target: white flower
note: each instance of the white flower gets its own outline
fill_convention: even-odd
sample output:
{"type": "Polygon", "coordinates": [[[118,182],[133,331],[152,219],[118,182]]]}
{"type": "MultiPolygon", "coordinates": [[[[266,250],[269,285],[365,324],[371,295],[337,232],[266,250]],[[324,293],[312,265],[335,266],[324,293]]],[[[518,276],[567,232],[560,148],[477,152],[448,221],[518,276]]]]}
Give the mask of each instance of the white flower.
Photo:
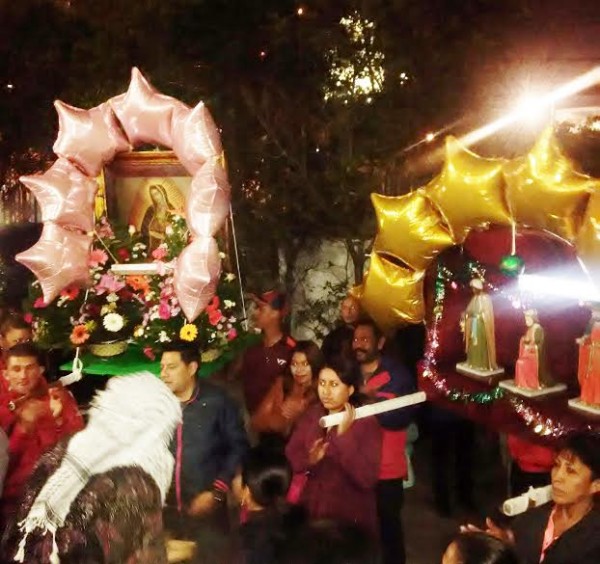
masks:
{"type": "Polygon", "coordinates": [[[162,342],[170,342],[171,340],[167,334],[164,330],[160,332],[159,337],[159,341],[162,342]]]}
{"type": "Polygon", "coordinates": [[[228,282],[234,281],[236,277],[235,274],[231,273],[227,273],[225,276],[225,280],[228,282]]]}
{"type": "Polygon", "coordinates": [[[165,234],[169,236],[173,235],[173,229],[171,225],[167,225],[165,229],[165,234]]]}
{"type": "Polygon", "coordinates": [[[227,256],[226,255],[225,253],[221,251],[220,253],[219,251],[219,256],[222,260],[223,259],[227,256]]]}
{"type": "Polygon", "coordinates": [[[114,303],[118,301],[119,299],[118,295],[115,293],[111,293],[107,295],[106,300],[106,301],[110,303],[114,303]]]}
{"type": "Polygon", "coordinates": [[[123,328],[124,324],[124,319],[120,314],[116,313],[109,313],[103,317],[103,325],[107,331],[114,332],[118,332],[123,328]]]}
{"type": "Polygon", "coordinates": [[[129,225],[128,230],[130,236],[133,236],[135,234],[136,230],[135,226],[133,225],[129,225]]]}
{"type": "Polygon", "coordinates": [[[226,299],[223,302],[224,308],[229,309],[235,307],[236,303],[233,301],[226,299]]]}
{"type": "Polygon", "coordinates": [[[182,219],[180,215],[176,214],[172,216],[173,221],[176,222],[180,221],[182,219]]]}

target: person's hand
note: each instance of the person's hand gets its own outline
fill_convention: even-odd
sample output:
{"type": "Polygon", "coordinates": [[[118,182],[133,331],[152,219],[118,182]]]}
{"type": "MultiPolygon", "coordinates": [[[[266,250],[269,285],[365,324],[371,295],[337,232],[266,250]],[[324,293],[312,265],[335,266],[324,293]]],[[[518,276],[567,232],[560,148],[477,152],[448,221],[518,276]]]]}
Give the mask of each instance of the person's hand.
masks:
{"type": "Polygon", "coordinates": [[[509,529],[504,529],[495,524],[490,518],[486,518],[486,526],[485,530],[470,524],[460,526],[460,532],[484,532],[501,540],[514,545],[514,533],[509,529]]]}
{"type": "Polygon", "coordinates": [[[326,451],[328,447],[328,443],[326,443],[324,439],[320,438],[315,441],[309,451],[309,455],[308,459],[309,461],[309,465],[313,466],[320,462],[325,455],[326,451]]]}
{"type": "Polygon", "coordinates": [[[190,516],[197,517],[208,515],[215,509],[218,503],[213,494],[212,491],[206,491],[197,495],[190,504],[188,509],[188,513],[190,516]]]}
{"type": "Polygon", "coordinates": [[[61,392],[55,389],[50,389],[49,394],[49,404],[50,410],[54,419],[59,419],[62,414],[63,410],[63,401],[61,396],[61,392]]]}
{"type": "Polygon", "coordinates": [[[355,408],[351,404],[347,403],[345,405],[345,409],[342,421],[337,427],[337,431],[338,435],[341,435],[348,431],[352,425],[355,419],[355,408]]]}
{"type": "Polygon", "coordinates": [[[40,418],[49,413],[49,409],[47,401],[39,399],[31,398],[27,400],[20,406],[18,414],[18,420],[28,428],[32,428],[40,418]]]}
{"type": "Polygon", "coordinates": [[[282,403],[281,412],[284,418],[290,420],[294,420],[299,416],[302,411],[302,401],[287,399],[282,403]]]}

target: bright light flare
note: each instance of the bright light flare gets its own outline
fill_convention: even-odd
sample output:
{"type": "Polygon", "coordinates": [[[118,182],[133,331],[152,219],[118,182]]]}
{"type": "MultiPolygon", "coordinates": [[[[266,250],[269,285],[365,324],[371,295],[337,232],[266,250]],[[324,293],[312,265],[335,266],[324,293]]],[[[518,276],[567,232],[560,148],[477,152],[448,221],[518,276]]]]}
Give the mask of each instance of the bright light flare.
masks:
{"type": "Polygon", "coordinates": [[[582,302],[600,302],[600,290],[592,283],[587,281],[577,280],[570,278],[562,278],[553,276],[531,275],[524,274],[519,277],[519,288],[521,292],[525,292],[536,295],[556,296],[582,302]]]}
{"type": "MultiPolygon", "coordinates": [[[[560,101],[599,83],[600,83],[600,66],[593,68],[593,69],[543,96],[539,96],[535,101],[535,106],[538,112],[547,110],[560,101]]],[[[518,109],[502,117],[495,121],[467,134],[461,138],[461,143],[467,147],[486,138],[507,126],[522,119],[526,114],[523,108],[519,107],[518,109]]]]}

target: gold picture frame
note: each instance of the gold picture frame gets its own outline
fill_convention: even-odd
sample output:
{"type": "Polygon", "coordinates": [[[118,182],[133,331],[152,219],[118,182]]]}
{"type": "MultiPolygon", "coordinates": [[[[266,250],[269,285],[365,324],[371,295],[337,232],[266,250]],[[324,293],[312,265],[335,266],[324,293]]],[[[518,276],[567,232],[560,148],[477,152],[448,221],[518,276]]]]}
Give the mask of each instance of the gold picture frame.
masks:
{"type": "Polygon", "coordinates": [[[144,151],[118,154],[112,162],[105,166],[98,180],[99,188],[96,203],[96,217],[106,214],[110,220],[127,225],[131,225],[144,236],[151,251],[158,246],[165,235],[165,229],[170,216],[177,214],[185,215],[185,205],[190,192],[192,177],[180,162],[172,151],[144,151]]]}

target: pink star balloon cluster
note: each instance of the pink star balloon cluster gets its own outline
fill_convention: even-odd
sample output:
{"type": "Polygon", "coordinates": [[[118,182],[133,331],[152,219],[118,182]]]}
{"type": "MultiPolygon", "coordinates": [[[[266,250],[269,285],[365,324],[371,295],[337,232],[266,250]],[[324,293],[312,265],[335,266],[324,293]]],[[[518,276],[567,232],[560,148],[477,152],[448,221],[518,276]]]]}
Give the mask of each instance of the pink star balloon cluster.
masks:
{"type": "Polygon", "coordinates": [[[137,146],[147,143],[171,148],[193,178],[186,208],[186,219],[193,237],[177,261],[174,275],[176,295],[186,317],[191,322],[202,312],[214,294],[220,274],[221,261],[215,236],[227,218],[230,206],[230,187],[223,163],[220,133],[203,101],[191,108],[177,99],[158,92],[137,68],[133,68],[128,91],[88,110],[74,107],[59,101],[54,102],[59,120],[59,132],[53,148],[59,158],[45,173],[20,178],[34,195],[40,207],[44,226],[41,238],[34,246],[17,256],[17,260],[32,270],[43,288],[44,302],[49,303],[68,285],[85,285],[89,283],[88,269],[89,255],[94,229],[94,199],[98,187],[96,179],[105,165],[111,162],[117,154],[133,150],[137,146]]]}

